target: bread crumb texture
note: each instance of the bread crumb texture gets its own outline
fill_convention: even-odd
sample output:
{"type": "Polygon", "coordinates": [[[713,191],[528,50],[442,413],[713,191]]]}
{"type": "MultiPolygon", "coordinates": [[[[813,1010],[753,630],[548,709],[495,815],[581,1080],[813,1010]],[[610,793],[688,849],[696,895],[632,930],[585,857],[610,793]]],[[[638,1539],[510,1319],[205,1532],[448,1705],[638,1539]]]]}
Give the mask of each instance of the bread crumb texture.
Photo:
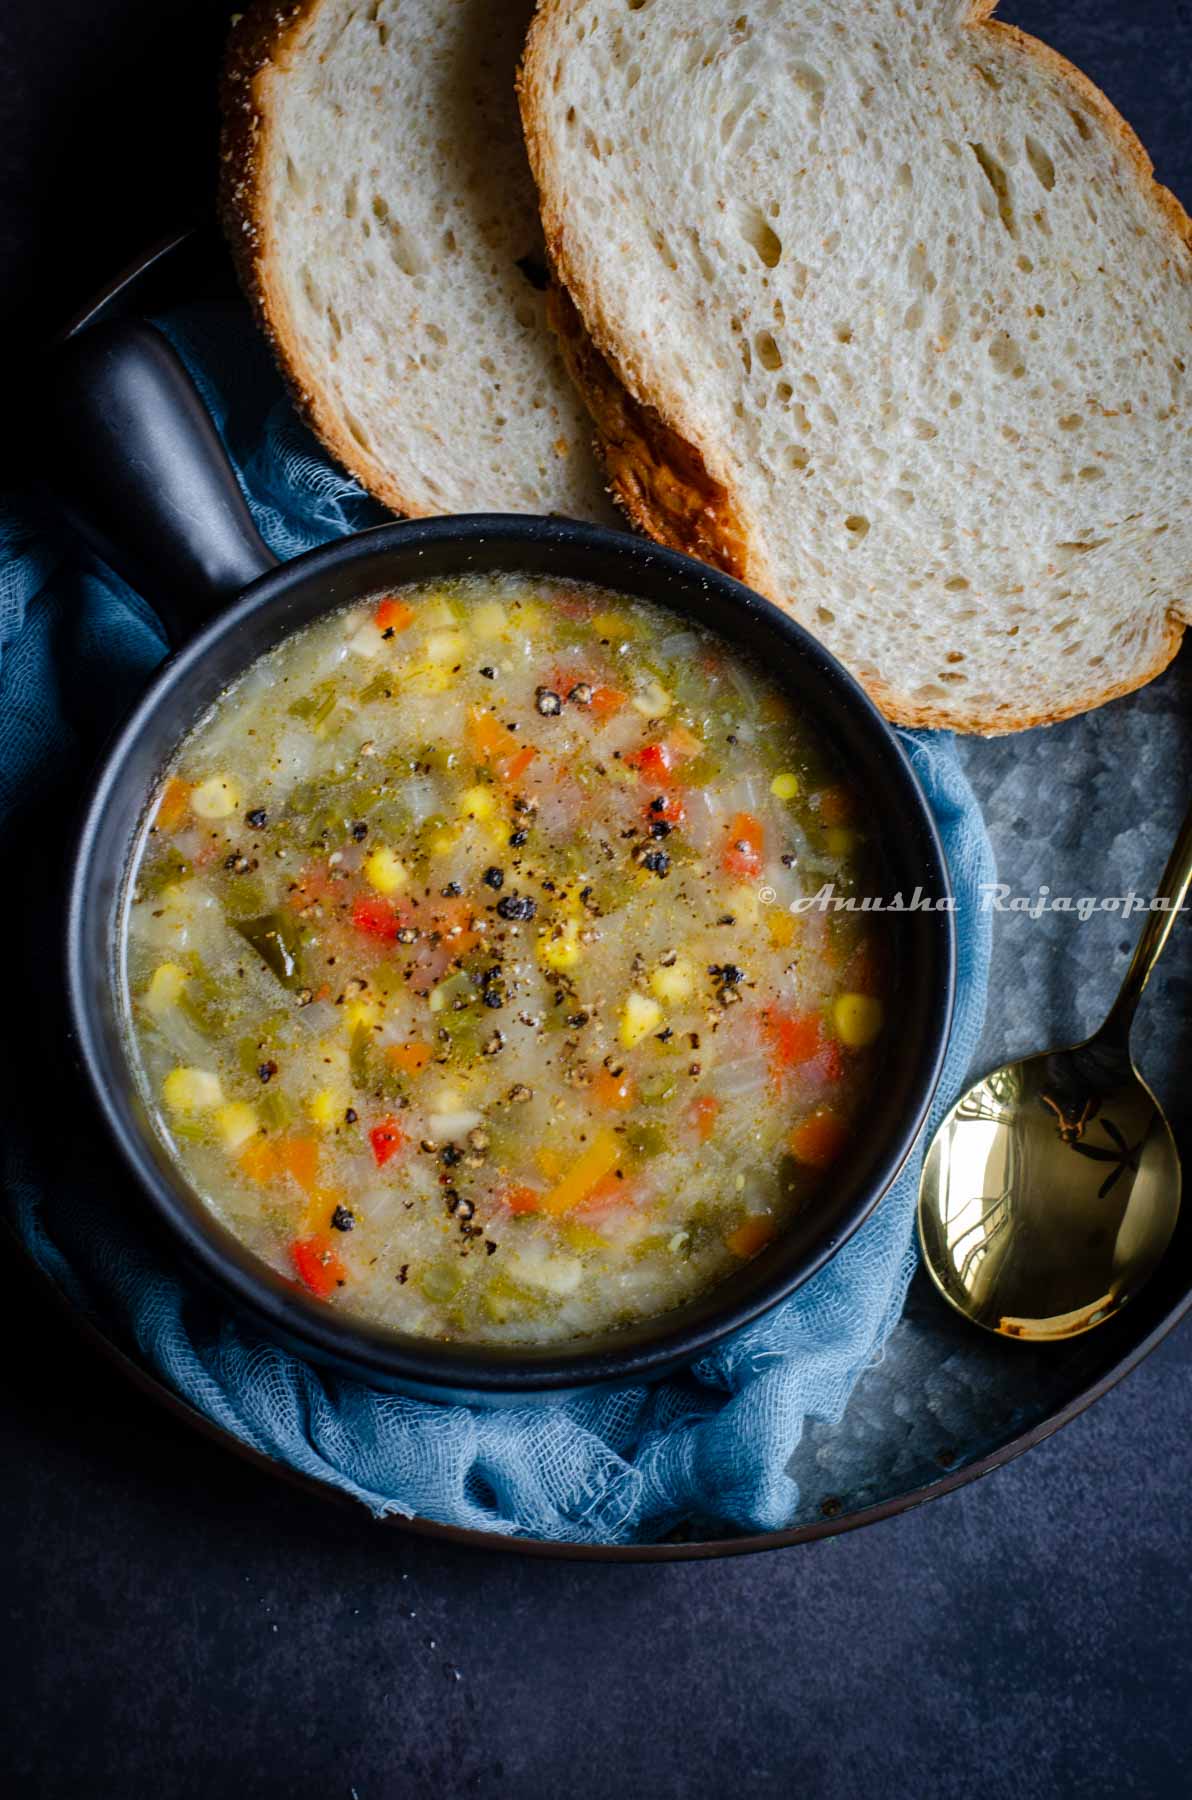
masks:
{"type": "Polygon", "coordinates": [[[835,652],[896,721],[993,733],[1068,717],[1146,682],[1175,655],[1189,607],[1189,223],[1126,124],[1088,80],[1044,45],[963,6],[920,0],[543,0],[521,73],[522,110],[552,258],[578,312],[568,360],[593,409],[614,486],[639,524],[736,572],[788,609],[835,652]]]}
{"type": "Polygon", "coordinates": [[[367,487],[397,511],[419,515],[471,510],[550,511],[603,520],[612,514],[587,420],[545,318],[546,267],[536,200],[517,115],[514,75],[532,8],[531,0],[321,0],[282,5],[255,5],[234,26],[225,75],[222,198],[225,227],[242,276],[300,405],[331,450],[367,487]]]}

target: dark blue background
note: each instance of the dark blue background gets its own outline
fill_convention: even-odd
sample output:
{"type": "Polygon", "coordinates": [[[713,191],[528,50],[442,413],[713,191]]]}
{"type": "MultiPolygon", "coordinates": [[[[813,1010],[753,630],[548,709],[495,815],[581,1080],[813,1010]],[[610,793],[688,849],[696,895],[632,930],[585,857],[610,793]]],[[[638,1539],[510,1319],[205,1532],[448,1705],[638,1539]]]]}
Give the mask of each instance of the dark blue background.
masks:
{"type": "MultiPolygon", "coordinates": [[[[1192,1792],[1189,1625],[1192,1332],[1179,1329],[1126,1384],[1028,1458],[930,1508],[852,1536],[759,1559],[653,1568],[568,1566],[446,1553],[297,1496],[187,1435],[90,1357],[10,1267],[0,1309],[2,1550],[0,1761],[6,1793],[51,1796],[421,1797],[780,1796],[1174,1796],[1192,1792]]],[[[9,392],[27,356],[27,333],[40,332],[148,238],[198,206],[210,185],[213,77],[226,7],[143,0],[6,0],[0,26],[0,268],[9,392]]],[[[1136,125],[1167,184],[1192,198],[1187,92],[1192,59],[1189,0],[1091,0],[1083,6],[1008,0],[1003,16],[1046,38],[1088,70],[1136,125]]]]}

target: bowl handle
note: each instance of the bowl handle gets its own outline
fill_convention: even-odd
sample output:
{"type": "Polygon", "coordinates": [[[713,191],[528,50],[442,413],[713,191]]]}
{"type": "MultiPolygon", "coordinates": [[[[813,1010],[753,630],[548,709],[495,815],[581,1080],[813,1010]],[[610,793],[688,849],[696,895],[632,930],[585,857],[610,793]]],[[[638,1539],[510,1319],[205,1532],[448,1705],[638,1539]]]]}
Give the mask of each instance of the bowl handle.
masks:
{"type": "Polygon", "coordinates": [[[43,476],[85,542],[155,608],[175,646],[277,561],[259,536],[216,428],[181,360],[161,333],[141,320],[125,319],[81,331],[52,352],[42,406],[43,476]]]}

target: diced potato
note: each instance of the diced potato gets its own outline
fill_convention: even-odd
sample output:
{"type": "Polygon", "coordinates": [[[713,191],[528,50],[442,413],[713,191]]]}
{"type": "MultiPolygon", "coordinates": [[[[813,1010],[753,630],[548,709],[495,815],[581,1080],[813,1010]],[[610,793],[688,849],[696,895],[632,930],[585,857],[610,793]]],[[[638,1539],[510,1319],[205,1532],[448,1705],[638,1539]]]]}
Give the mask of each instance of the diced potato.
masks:
{"type": "Polygon", "coordinates": [[[579,935],[580,928],[578,919],[567,920],[559,934],[545,937],[539,942],[539,952],[541,959],[549,968],[559,971],[566,971],[576,966],[582,958],[582,948],[579,935]]]}
{"type": "Polygon", "coordinates": [[[467,654],[468,642],[466,634],[458,630],[431,631],[426,641],[425,652],[427,660],[433,664],[453,664],[459,662],[467,654]]]}
{"type": "Polygon", "coordinates": [[[385,647],[385,641],[381,631],[371,619],[362,624],[348,640],[348,649],[362,657],[371,659],[380,655],[385,647]]]}
{"type": "Polygon", "coordinates": [[[433,696],[444,692],[452,685],[454,678],[451,667],[445,663],[426,662],[408,671],[404,678],[405,687],[409,691],[424,696],[433,696]]]}
{"type": "Polygon", "coordinates": [[[657,680],[651,680],[644,689],[634,695],[631,703],[636,710],[647,718],[656,718],[664,716],[671,708],[673,704],[672,696],[668,692],[657,680]]]}
{"type": "Polygon", "coordinates": [[[461,816],[473,818],[482,821],[490,819],[496,810],[497,802],[491,788],[481,785],[474,785],[465,790],[460,798],[459,809],[461,816]]]}
{"type": "Polygon", "coordinates": [[[500,637],[508,628],[508,616],[504,605],[496,601],[479,603],[471,612],[470,621],[474,635],[483,641],[492,641],[500,637]]]}
{"type": "Polygon", "coordinates": [[[219,1076],[213,1072],[191,1067],[179,1066],[170,1071],[162,1083],[162,1097],[169,1111],[183,1113],[210,1110],[220,1106],[223,1098],[219,1076]]]}
{"type": "Polygon", "coordinates": [[[230,1152],[235,1152],[257,1132],[259,1125],[257,1114],[251,1104],[244,1102],[228,1102],[218,1107],[214,1114],[214,1122],[224,1147],[230,1152]]]}
{"type": "Polygon", "coordinates": [[[695,974],[692,964],[684,959],[677,959],[672,965],[655,967],[650,976],[649,983],[652,993],[665,1004],[678,1005],[690,1000],[695,990],[695,974]]]}
{"type": "Polygon", "coordinates": [[[882,1029],[884,1014],[881,1001],[874,996],[858,993],[845,993],[836,998],[833,1008],[833,1020],[837,1034],[842,1042],[850,1048],[862,1048],[872,1043],[882,1029]]]}
{"type": "Polygon", "coordinates": [[[770,784],[770,791],[778,800],[789,801],[797,797],[800,790],[799,778],[795,773],[787,771],[776,774],[770,784]]]}
{"type": "Polygon", "coordinates": [[[458,614],[456,606],[447,594],[441,592],[436,595],[427,595],[423,597],[419,609],[419,616],[422,623],[428,631],[449,629],[457,623],[458,614]]]}
{"type": "Polygon", "coordinates": [[[621,1013],[620,1039],[625,1048],[632,1048],[661,1025],[663,1016],[661,1007],[656,1000],[636,992],[630,992],[621,1013]]]}
{"type": "Polygon", "coordinates": [[[198,817],[209,820],[219,820],[233,815],[240,803],[239,789],[229,776],[220,773],[209,778],[194,788],[191,794],[191,808],[198,817]]]}
{"type": "Polygon", "coordinates": [[[531,1287],[562,1296],[574,1292],[582,1279],[583,1265],[578,1259],[559,1255],[536,1257],[515,1254],[511,1260],[511,1272],[514,1279],[531,1287]]]}
{"type": "Polygon", "coordinates": [[[159,1018],[168,1013],[180,999],[187,980],[186,971],[177,963],[165,962],[155,969],[143,996],[143,1004],[152,1015],[159,1018]]]}
{"type": "Polygon", "coordinates": [[[756,924],[760,915],[760,905],[757,893],[753,888],[742,885],[732,889],[728,897],[728,909],[738,924],[751,925],[756,924]]]}
{"type": "Polygon", "coordinates": [[[396,893],[406,885],[408,877],[406,868],[390,847],[382,845],[373,850],[366,859],[364,865],[364,874],[370,885],[378,892],[386,896],[396,893]]]}

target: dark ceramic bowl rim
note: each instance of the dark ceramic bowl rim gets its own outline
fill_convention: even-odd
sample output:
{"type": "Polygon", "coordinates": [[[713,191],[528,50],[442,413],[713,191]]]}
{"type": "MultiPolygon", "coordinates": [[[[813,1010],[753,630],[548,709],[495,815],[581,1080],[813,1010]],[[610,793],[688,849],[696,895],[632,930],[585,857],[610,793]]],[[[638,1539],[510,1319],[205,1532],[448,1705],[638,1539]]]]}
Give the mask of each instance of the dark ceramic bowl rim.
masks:
{"type": "Polygon", "coordinates": [[[572,521],[517,515],[466,515],[378,526],[312,550],[262,575],[157,670],[105,757],[92,789],[76,851],[67,914],[67,988],[77,1049],[110,1133],[155,1210],[206,1277],[284,1340],[380,1380],[479,1393],[529,1393],[643,1379],[689,1362],[775,1305],[816,1272],[866,1219],[894,1180],[913,1147],[936,1089],[946,1047],[954,991],[955,929],[950,911],[938,913],[937,987],[914,1090],[915,1104],[889,1142],[852,1208],[836,1221],[835,1230],[780,1279],[759,1282],[750,1298],[716,1307],[705,1322],[683,1325],[684,1308],[574,1351],[497,1348],[413,1338],[369,1327],[301,1293],[268,1270],[168,1180],[124,1102],[91,1002],[84,947],[96,838],[126,762],[150,722],[221,642],[302,580],[329,578],[349,564],[382,556],[391,548],[482,545],[496,538],[540,542],[557,533],[581,581],[584,560],[609,551],[727,594],[744,611],[760,612],[793,653],[812,662],[843,699],[855,728],[881,743],[903,797],[903,823],[917,834],[920,854],[941,896],[950,895],[946,864],[933,818],[900,744],[866,694],[820,644],[778,609],[731,578],[645,540],[572,521]]]}

